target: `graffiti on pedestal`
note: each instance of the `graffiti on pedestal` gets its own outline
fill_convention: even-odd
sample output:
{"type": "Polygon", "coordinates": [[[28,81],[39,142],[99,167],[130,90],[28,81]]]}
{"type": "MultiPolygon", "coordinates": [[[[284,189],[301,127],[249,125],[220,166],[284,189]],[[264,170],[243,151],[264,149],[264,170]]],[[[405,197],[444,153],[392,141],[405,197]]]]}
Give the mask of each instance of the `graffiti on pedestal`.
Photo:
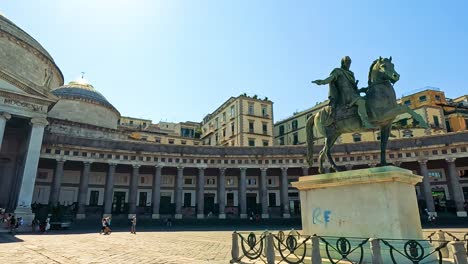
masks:
{"type": "Polygon", "coordinates": [[[312,223],[314,224],[327,226],[331,219],[331,210],[323,209],[319,207],[318,208],[314,208],[312,211],[312,223]]]}

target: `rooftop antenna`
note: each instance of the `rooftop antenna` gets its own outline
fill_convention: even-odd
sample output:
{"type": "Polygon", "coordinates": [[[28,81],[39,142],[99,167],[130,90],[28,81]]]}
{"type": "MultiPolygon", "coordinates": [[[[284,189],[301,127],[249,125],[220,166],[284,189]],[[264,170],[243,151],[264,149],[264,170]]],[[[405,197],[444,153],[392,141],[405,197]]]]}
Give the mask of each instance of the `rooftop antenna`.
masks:
{"type": "Polygon", "coordinates": [[[84,76],[85,72],[81,72],[81,79],[84,79],[84,76]]]}

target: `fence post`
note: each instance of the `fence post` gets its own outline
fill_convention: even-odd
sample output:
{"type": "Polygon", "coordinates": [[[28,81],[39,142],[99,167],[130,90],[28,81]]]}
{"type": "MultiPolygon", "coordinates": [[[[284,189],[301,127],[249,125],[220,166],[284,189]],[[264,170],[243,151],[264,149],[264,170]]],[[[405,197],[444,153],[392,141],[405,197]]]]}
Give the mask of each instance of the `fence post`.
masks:
{"type": "Polygon", "coordinates": [[[274,241],[273,234],[270,232],[269,231],[266,237],[266,245],[267,243],[266,252],[267,263],[269,264],[273,264],[275,263],[275,259],[274,244],[273,245],[274,241]]]}
{"type": "Polygon", "coordinates": [[[238,235],[236,231],[232,233],[232,245],[231,254],[232,258],[230,262],[231,263],[235,263],[239,261],[239,250],[238,239],[238,235]]]}
{"type": "Polygon", "coordinates": [[[373,238],[371,239],[370,240],[370,245],[372,260],[372,264],[383,264],[383,262],[381,252],[380,240],[378,239],[373,238]]]}
{"type": "Polygon", "coordinates": [[[318,236],[315,235],[311,237],[312,244],[311,257],[311,263],[314,264],[322,264],[322,259],[320,253],[320,241],[318,236]]]}
{"type": "Polygon", "coordinates": [[[448,243],[451,247],[452,245],[454,262],[456,264],[468,264],[468,257],[464,247],[464,242],[462,241],[453,241],[448,243]]]}
{"type": "MultiPolygon", "coordinates": [[[[443,242],[441,241],[447,241],[445,237],[445,232],[441,230],[440,230],[436,232],[437,236],[437,237],[440,242],[437,242],[437,246],[441,246],[443,242]]],[[[448,258],[449,256],[449,252],[448,247],[444,247],[440,249],[440,253],[441,252],[443,258],[448,258]]]]}

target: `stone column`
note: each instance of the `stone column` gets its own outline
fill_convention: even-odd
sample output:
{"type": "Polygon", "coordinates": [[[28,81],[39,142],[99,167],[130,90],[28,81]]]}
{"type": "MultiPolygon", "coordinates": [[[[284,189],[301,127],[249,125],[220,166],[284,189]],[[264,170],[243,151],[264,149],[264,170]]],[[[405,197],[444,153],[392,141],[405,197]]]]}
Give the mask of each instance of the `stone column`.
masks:
{"type": "Polygon", "coordinates": [[[130,180],[129,193],[128,205],[129,211],[128,218],[131,219],[137,213],[136,209],[137,199],[138,188],[139,176],[139,171],[140,165],[134,164],[130,180]]]}
{"type": "Polygon", "coordinates": [[[1,147],[3,140],[3,139],[6,123],[10,118],[11,120],[11,115],[9,113],[3,112],[1,113],[0,114],[0,149],[1,151],[1,147]]]}
{"type": "Polygon", "coordinates": [[[45,127],[48,123],[45,118],[31,118],[31,130],[29,135],[29,139],[21,182],[17,205],[15,211],[16,217],[23,217],[24,223],[31,223],[34,218],[34,215],[31,210],[31,205],[34,189],[41,147],[45,127]]]}
{"type": "Polygon", "coordinates": [[[176,184],[175,193],[175,219],[182,219],[182,208],[183,188],[183,173],[184,167],[178,167],[177,170],[176,184]]]}
{"type": "Polygon", "coordinates": [[[452,185],[451,186],[451,189],[453,193],[451,195],[453,199],[455,202],[457,212],[457,216],[462,217],[467,217],[467,213],[464,209],[464,197],[461,185],[460,186],[459,176],[458,176],[456,167],[455,162],[456,158],[448,158],[446,159],[448,166],[448,184],[452,185]]]}
{"type": "Polygon", "coordinates": [[[225,168],[220,168],[219,171],[218,190],[218,197],[219,215],[218,213],[219,219],[225,219],[226,217],[225,212],[226,200],[225,183],[226,185],[225,174],[225,168]]]}
{"type": "Polygon", "coordinates": [[[197,181],[197,218],[199,219],[203,219],[204,217],[204,193],[205,177],[204,172],[205,168],[204,167],[200,167],[197,181]]]}
{"type": "Polygon", "coordinates": [[[238,197],[240,213],[240,218],[242,219],[246,219],[247,217],[246,198],[246,172],[247,168],[241,166],[240,170],[240,174],[238,186],[239,188],[238,197]]]}
{"type": "Polygon", "coordinates": [[[283,213],[283,218],[290,218],[289,208],[288,189],[288,176],[287,172],[288,168],[286,167],[282,167],[284,168],[281,168],[282,173],[281,176],[281,206],[283,213]]]}
{"type": "Polygon", "coordinates": [[[302,175],[304,176],[308,176],[309,174],[309,167],[302,167],[302,175]]]}
{"type": "Polygon", "coordinates": [[[263,167],[264,168],[260,168],[261,172],[260,181],[260,198],[262,210],[262,214],[261,215],[263,219],[269,218],[268,207],[268,201],[267,182],[267,168],[263,167]]]}
{"type": "Polygon", "coordinates": [[[106,178],[105,190],[104,197],[104,206],[103,217],[106,217],[111,216],[112,211],[113,197],[114,176],[117,164],[111,163],[110,162],[108,172],[106,178]]]}
{"type": "Polygon", "coordinates": [[[159,219],[160,217],[159,213],[160,207],[160,196],[161,178],[162,166],[160,165],[156,165],[155,167],[155,171],[153,179],[152,194],[152,219],[159,219]]]}
{"type": "Polygon", "coordinates": [[[436,215],[434,201],[432,195],[432,191],[430,183],[430,181],[428,173],[427,160],[419,160],[418,163],[419,163],[421,176],[423,176],[422,186],[423,188],[424,196],[426,203],[426,209],[427,207],[429,213],[436,215]]]}
{"type": "Polygon", "coordinates": [[[80,182],[78,194],[78,208],[76,218],[79,219],[84,219],[86,216],[85,211],[88,191],[88,187],[90,172],[91,162],[83,162],[83,168],[80,179],[80,182]]]}
{"type": "Polygon", "coordinates": [[[57,159],[56,167],[53,180],[52,182],[49,200],[49,204],[53,205],[54,206],[58,204],[59,202],[59,197],[60,191],[61,181],[63,177],[65,160],[59,159],[57,159]]]}

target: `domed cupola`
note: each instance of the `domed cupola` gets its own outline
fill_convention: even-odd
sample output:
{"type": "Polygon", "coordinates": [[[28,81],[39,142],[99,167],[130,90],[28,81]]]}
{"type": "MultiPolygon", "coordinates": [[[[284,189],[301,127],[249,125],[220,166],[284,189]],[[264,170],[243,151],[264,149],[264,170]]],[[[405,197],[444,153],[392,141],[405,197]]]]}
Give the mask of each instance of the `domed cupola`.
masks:
{"type": "Polygon", "coordinates": [[[49,113],[49,116],[54,118],[93,125],[103,127],[115,129],[117,128],[118,119],[120,118],[120,114],[116,108],[100,93],[90,84],[82,78],[80,80],[71,82],[65,85],[52,90],[52,93],[59,98],[59,100],[49,113]]]}

